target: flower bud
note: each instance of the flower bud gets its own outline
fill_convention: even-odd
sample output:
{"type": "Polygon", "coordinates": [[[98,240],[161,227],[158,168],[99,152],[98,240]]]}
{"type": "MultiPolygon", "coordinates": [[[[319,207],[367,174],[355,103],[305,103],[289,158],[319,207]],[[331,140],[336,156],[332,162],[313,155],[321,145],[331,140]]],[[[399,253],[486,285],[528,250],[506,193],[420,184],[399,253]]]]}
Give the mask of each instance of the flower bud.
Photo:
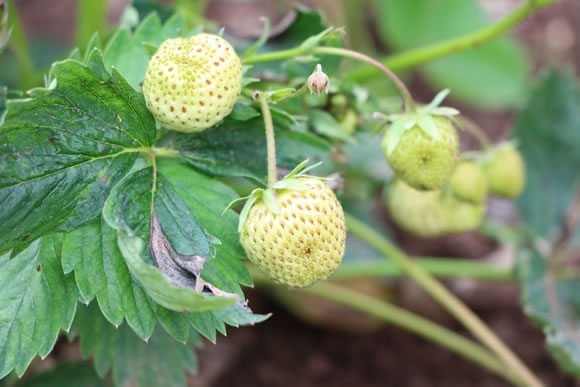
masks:
{"type": "Polygon", "coordinates": [[[330,86],[329,78],[322,70],[321,64],[317,64],[316,69],[308,78],[307,83],[311,93],[315,93],[319,96],[323,91],[328,94],[330,86]]]}

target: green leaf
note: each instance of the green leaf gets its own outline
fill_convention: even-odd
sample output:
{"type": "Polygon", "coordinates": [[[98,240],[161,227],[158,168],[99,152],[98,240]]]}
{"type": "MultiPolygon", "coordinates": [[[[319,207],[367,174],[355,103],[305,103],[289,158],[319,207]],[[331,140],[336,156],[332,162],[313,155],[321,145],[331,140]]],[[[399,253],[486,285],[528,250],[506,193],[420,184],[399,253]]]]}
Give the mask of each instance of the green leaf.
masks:
{"type": "Polygon", "coordinates": [[[96,297],[99,305],[105,317],[115,326],[119,326],[125,318],[130,326],[140,338],[145,339],[150,337],[155,326],[155,322],[158,317],[168,332],[178,340],[185,341],[189,332],[184,332],[183,328],[174,322],[179,317],[171,316],[171,312],[159,307],[149,298],[144,290],[132,277],[117,244],[117,232],[100,218],[65,235],[63,244],[62,261],[66,274],[73,270],[79,291],[79,299],[86,304],[96,297]]]}
{"type": "Polygon", "coordinates": [[[525,251],[519,257],[517,263],[517,272],[522,291],[522,303],[525,313],[542,328],[546,336],[546,343],[552,354],[562,368],[580,377],[580,283],[578,279],[578,272],[573,267],[574,274],[566,276],[564,271],[558,273],[557,269],[551,268],[547,258],[536,251],[525,251]]]}
{"type": "Polygon", "coordinates": [[[14,369],[19,376],[23,374],[33,358],[37,355],[44,357],[50,353],[61,329],[68,330],[72,322],[77,304],[77,296],[73,278],[63,274],[60,259],[62,244],[62,238],[56,234],[35,241],[13,258],[6,254],[0,257],[0,282],[2,286],[0,290],[0,380],[14,369]]]}
{"type": "MultiPolygon", "coordinates": [[[[310,11],[304,8],[299,8],[295,19],[282,34],[275,39],[272,39],[258,51],[261,53],[289,49],[298,47],[310,38],[326,30],[327,29],[321,13],[317,11],[310,11]]],[[[340,62],[340,58],[332,56],[325,56],[318,58],[312,56],[307,59],[308,63],[304,63],[295,59],[291,60],[256,64],[252,69],[254,73],[259,73],[267,71],[278,73],[288,74],[305,78],[313,72],[314,66],[313,62],[320,63],[327,73],[331,74],[337,70],[340,62]]],[[[340,46],[340,40],[336,38],[326,42],[328,46],[340,46]]]]}
{"type": "Polygon", "coordinates": [[[121,231],[119,234],[119,246],[130,270],[133,275],[145,289],[148,295],[157,303],[169,309],[177,311],[200,311],[216,309],[233,305],[237,301],[233,298],[229,298],[210,296],[205,296],[198,292],[186,287],[180,287],[176,286],[157,268],[144,262],[142,258],[143,246],[143,241],[138,237],[131,237],[121,231]]]}
{"type": "Polygon", "coordinates": [[[126,29],[119,29],[111,39],[107,45],[104,52],[104,60],[108,69],[114,68],[120,72],[134,88],[140,89],[140,85],[144,78],[147,66],[149,62],[149,56],[148,49],[143,43],[159,45],[165,40],[169,38],[182,37],[187,35],[186,23],[183,17],[176,15],[172,17],[163,24],[162,23],[157,13],[153,13],[146,17],[133,33],[126,29]]]}
{"type": "Polygon", "coordinates": [[[197,361],[193,347],[200,344],[199,335],[192,336],[187,344],[180,343],[174,340],[162,330],[157,329],[148,342],[144,342],[138,337],[124,324],[117,328],[108,323],[94,304],[87,307],[80,307],[72,329],[73,335],[80,335],[80,344],[83,357],[88,358],[91,354],[97,373],[102,377],[106,376],[111,369],[114,383],[118,386],[132,385],[141,387],[154,386],[186,386],[186,374],[197,372],[197,361]]]}
{"type": "Polygon", "coordinates": [[[16,384],[16,387],[102,387],[111,386],[109,382],[100,378],[96,373],[93,367],[90,363],[86,362],[72,363],[64,362],[58,364],[55,368],[48,371],[33,375],[23,381],[16,384]]]}
{"type": "MultiPolygon", "coordinates": [[[[227,120],[221,125],[210,130],[194,134],[176,134],[175,139],[175,147],[184,157],[191,166],[206,174],[217,176],[238,176],[247,177],[262,183],[267,171],[266,161],[267,157],[266,142],[264,124],[261,118],[256,118],[245,122],[227,120]]],[[[309,133],[290,131],[277,126],[276,131],[277,161],[279,168],[292,168],[298,163],[307,158],[318,159],[330,150],[328,143],[309,133]]]]}
{"type": "Polygon", "coordinates": [[[210,239],[180,197],[172,191],[171,184],[160,174],[153,180],[153,168],[145,168],[131,174],[113,190],[107,202],[103,214],[109,225],[120,231],[118,240],[120,249],[132,274],[139,282],[151,298],[164,307],[177,311],[199,311],[219,308],[232,305],[236,301],[231,298],[209,297],[202,294],[203,286],[199,286],[197,277],[205,263],[215,254],[210,239]],[[148,241],[149,251],[144,250],[144,241],[148,241]],[[156,262],[156,267],[146,262],[156,262]],[[153,187],[154,181],[158,183],[153,187]]]}
{"type": "Polygon", "coordinates": [[[309,122],[317,133],[321,134],[335,140],[340,140],[348,142],[354,142],[353,138],[349,134],[342,130],[341,126],[331,114],[325,111],[319,110],[311,110],[308,115],[309,119],[309,122]]]}
{"type": "Polygon", "coordinates": [[[230,115],[233,120],[240,121],[246,121],[256,117],[260,116],[260,113],[252,107],[250,105],[239,102],[235,104],[233,109],[230,115]]]}
{"type": "MultiPolygon", "coordinates": [[[[438,59],[423,66],[421,70],[427,79],[438,88],[449,88],[456,98],[484,107],[497,108],[517,105],[524,94],[530,70],[527,58],[521,46],[515,40],[503,37],[467,51],[438,59]]],[[[437,1],[423,0],[389,0],[377,2],[378,10],[378,25],[382,38],[396,50],[401,51],[412,49],[459,36],[476,30],[488,24],[486,16],[476,0],[441,0],[437,1]]]]}
{"type": "Polygon", "coordinates": [[[528,229],[537,235],[552,239],[560,232],[562,224],[580,183],[580,127],[580,91],[572,74],[552,71],[544,76],[532,93],[526,105],[516,119],[515,135],[519,144],[519,148],[524,158],[527,171],[527,183],[523,194],[517,203],[519,211],[528,229]]]}
{"type": "Polygon", "coordinates": [[[129,171],[137,156],[136,149],[149,147],[155,141],[156,133],[154,120],[146,108],[142,95],[134,91],[115,71],[110,76],[104,69],[99,53],[95,50],[87,66],[73,60],[66,60],[55,65],[51,73],[57,80],[55,89],[37,89],[31,98],[9,101],[5,118],[0,131],[0,218],[0,253],[15,247],[21,248],[34,239],[55,231],[71,230],[97,217],[111,188],[129,171]]]}

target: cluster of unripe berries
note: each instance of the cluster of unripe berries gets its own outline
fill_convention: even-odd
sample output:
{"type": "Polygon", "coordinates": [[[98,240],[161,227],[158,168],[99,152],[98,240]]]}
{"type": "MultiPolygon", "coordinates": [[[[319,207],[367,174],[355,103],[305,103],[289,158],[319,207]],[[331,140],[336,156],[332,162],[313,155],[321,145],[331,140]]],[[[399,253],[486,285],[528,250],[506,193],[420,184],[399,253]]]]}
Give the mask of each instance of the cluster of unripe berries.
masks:
{"type": "MultiPolygon", "coordinates": [[[[507,143],[489,151],[478,161],[458,160],[459,146],[457,131],[449,116],[454,109],[437,107],[433,102],[422,110],[406,115],[399,115],[387,131],[383,145],[386,157],[397,177],[389,190],[387,203],[394,219],[401,227],[418,234],[428,236],[467,231],[478,226],[485,212],[487,193],[509,198],[519,195],[523,187],[525,175],[522,159],[515,147],[507,143]]],[[[240,215],[240,241],[249,259],[259,267],[275,282],[292,287],[305,287],[330,276],[340,264],[345,249],[346,229],[343,210],[332,190],[320,179],[301,172],[302,165],[279,182],[253,191],[240,215]]],[[[233,47],[218,35],[198,34],[189,38],[169,39],[162,44],[149,63],[143,85],[143,91],[147,107],[165,129],[190,133],[203,131],[217,124],[231,112],[241,91],[242,79],[241,62],[233,47]]],[[[328,78],[319,65],[307,81],[310,90],[318,93],[329,90],[328,78]]]]}
{"type": "Polygon", "coordinates": [[[401,228],[421,236],[436,236],[464,232],[476,229],[484,218],[488,194],[504,198],[512,199],[520,195],[525,183],[525,168],[521,155],[513,143],[507,142],[486,151],[476,160],[460,159],[457,131],[451,119],[444,117],[433,117],[438,135],[436,140],[418,125],[414,125],[403,134],[394,150],[388,153],[388,134],[383,143],[385,155],[396,175],[396,179],[388,189],[386,201],[393,219],[401,228]]]}

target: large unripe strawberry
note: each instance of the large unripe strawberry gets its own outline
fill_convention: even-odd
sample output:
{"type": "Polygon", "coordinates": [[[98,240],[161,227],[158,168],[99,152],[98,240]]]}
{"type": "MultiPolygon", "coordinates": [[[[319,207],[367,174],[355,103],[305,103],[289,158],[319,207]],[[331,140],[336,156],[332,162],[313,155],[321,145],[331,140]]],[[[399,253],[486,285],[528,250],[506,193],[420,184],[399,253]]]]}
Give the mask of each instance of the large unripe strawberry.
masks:
{"type": "Polygon", "coordinates": [[[430,190],[439,189],[449,178],[454,168],[459,149],[459,143],[456,129],[447,117],[431,117],[435,124],[432,128],[433,133],[429,133],[417,123],[409,129],[405,130],[394,149],[390,151],[392,138],[389,134],[389,128],[383,140],[383,150],[388,161],[398,178],[414,188],[420,190],[430,190]]]}
{"type": "Polygon", "coordinates": [[[216,124],[231,112],[241,89],[241,62],[231,45],[224,39],[216,35],[202,33],[189,38],[179,38],[166,40],[159,48],[149,63],[143,85],[143,91],[147,107],[162,125],[168,129],[184,132],[199,132],[216,124]]]}
{"type": "Polygon", "coordinates": [[[485,203],[474,203],[461,200],[448,191],[420,191],[413,188],[398,179],[389,189],[387,199],[387,204],[393,219],[400,227],[415,234],[428,237],[469,231],[478,227],[485,212],[485,203]]]}
{"type": "Polygon", "coordinates": [[[308,188],[304,190],[278,190],[275,195],[275,201],[278,209],[277,213],[264,201],[259,199],[252,205],[241,227],[240,241],[249,259],[259,267],[272,281],[294,288],[308,287],[321,280],[328,278],[341,263],[345,248],[346,232],[345,220],[342,208],[332,190],[323,182],[315,178],[306,177],[298,179],[301,184],[308,188]]]}
{"type": "Polygon", "coordinates": [[[448,183],[448,188],[454,196],[461,200],[474,203],[481,203],[487,199],[487,183],[486,178],[482,169],[479,165],[471,161],[461,161],[456,166],[448,183]]]}
{"type": "Polygon", "coordinates": [[[525,165],[522,157],[520,153],[514,145],[510,143],[505,143],[490,151],[490,152],[484,160],[482,165],[487,181],[490,193],[506,198],[515,198],[519,196],[524,188],[526,176],[525,165]]]}

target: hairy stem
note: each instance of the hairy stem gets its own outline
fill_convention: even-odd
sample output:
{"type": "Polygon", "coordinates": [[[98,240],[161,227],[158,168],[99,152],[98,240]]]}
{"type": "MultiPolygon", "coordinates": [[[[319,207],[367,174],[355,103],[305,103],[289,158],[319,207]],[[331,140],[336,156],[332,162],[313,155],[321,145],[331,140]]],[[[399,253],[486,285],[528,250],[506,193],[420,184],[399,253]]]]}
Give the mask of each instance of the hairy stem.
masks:
{"type": "Polygon", "coordinates": [[[318,47],[313,49],[313,54],[321,54],[339,56],[353,58],[365,62],[374,66],[390,78],[398,88],[404,99],[407,110],[414,112],[416,111],[416,106],[411,94],[405,84],[389,68],[382,63],[369,56],[356,51],[342,48],[328,47],[318,47]]]}
{"type": "Polygon", "coordinates": [[[420,286],[452,314],[477,338],[500,357],[506,366],[519,376],[526,386],[533,387],[543,386],[543,384],[497,336],[464,304],[453,294],[394,245],[372,229],[352,216],[346,214],[346,221],[349,231],[388,257],[411,277],[420,286]]]}
{"type": "Polygon", "coordinates": [[[480,145],[483,150],[487,150],[491,147],[491,143],[488,137],[483,129],[476,123],[470,119],[466,118],[465,116],[461,116],[460,122],[461,124],[461,128],[473,136],[480,145]]]}
{"type": "MultiPolygon", "coordinates": [[[[423,270],[433,276],[441,278],[466,278],[490,281],[509,281],[513,280],[513,274],[511,268],[507,268],[495,267],[488,264],[460,259],[430,258],[419,257],[415,260],[415,264],[423,270]]],[[[340,279],[390,277],[401,277],[406,273],[397,265],[389,261],[381,260],[381,261],[362,263],[345,263],[341,265],[333,276],[333,278],[340,279]]]]}
{"type": "MultiPolygon", "coordinates": [[[[411,332],[452,351],[464,357],[515,384],[519,384],[519,379],[502,364],[493,354],[476,343],[436,323],[384,301],[379,300],[368,295],[337,285],[326,282],[322,282],[312,287],[292,291],[309,294],[334,303],[354,309],[411,332]]],[[[251,274],[257,284],[269,286],[273,285],[262,273],[254,269],[251,274]]]]}
{"type": "Polygon", "coordinates": [[[261,108],[265,126],[267,145],[267,155],[268,187],[270,187],[277,182],[276,151],[275,136],[272,118],[268,102],[265,98],[260,98],[261,108]]]}
{"type": "MultiPolygon", "coordinates": [[[[492,40],[513,27],[526,18],[543,7],[553,2],[553,0],[528,0],[504,18],[477,31],[465,35],[404,52],[387,58],[381,61],[383,65],[392,70],[400,70],[417,66],[439,58],[448,55],[468,50],[492,40]]],[[[247,64],[286,60],[311,54],[319,48],[306,49],[301,47],[296,47],[290,49],[251,55],[243,60],[247,64]]],[[[347,78],[354,81],[362,81],[377,76],[380,72],[372,68],[360,68],[349,73],[347,78]]]]}
{"type": "MultiPolygon", "coordinates": [[[[502,19],[479,30],[465,35],[411,50],[386,58],[381,62],[393,70],[399,70],[414,67],[444,56],[468,50],[479,46],[497,37],[513,27],[532,14],[543,7],[553,2],[553,0],[527,0],[511,13],[502,19]]],[[[352,72],[348,75],[348,79],[356,81],[364,81],[379,74],[373,69],[361,68],[352,72]]]]}

